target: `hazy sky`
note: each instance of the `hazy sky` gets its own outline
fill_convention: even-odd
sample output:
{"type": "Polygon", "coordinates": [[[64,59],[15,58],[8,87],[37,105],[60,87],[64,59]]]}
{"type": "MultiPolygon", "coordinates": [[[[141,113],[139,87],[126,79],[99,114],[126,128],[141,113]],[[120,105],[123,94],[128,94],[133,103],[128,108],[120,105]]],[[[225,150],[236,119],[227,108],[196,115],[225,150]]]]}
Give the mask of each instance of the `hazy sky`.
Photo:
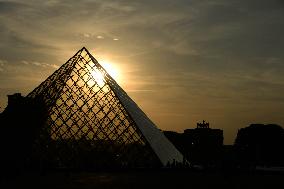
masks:
{"type": "Polygon", "coordinates": [[[212,128],[219,128],[224,130],[225,144],[233,143],[238,128],[244,127],[251,123],[276,123],[284,126],[284,1],[280,0],[169,0],[127,0],[121,1],[99,0],[67,0],[63,1],[55,0],[17,0],[13,1],[0,1],[0,112],[5,108],[7,101],[6,95],[20,92],[25,95],[37,86],[59,67],[84,46],[100,61],[109,63],[119,73],[118,82],[156,124],[160,128],[164,130],[173,130],[181,132],[187,128],[195,128],[198,121],[206,120],[210,122],[212,128]]]}

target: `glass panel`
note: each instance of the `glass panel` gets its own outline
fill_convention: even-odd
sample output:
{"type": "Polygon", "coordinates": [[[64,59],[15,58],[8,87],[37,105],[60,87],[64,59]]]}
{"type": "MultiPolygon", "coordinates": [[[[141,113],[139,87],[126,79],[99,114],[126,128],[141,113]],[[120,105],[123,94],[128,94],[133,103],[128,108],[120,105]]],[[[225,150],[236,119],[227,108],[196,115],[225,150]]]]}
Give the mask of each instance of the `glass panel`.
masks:
{"type": "Polygon", "coordinates": [[[142,164],[143,161],[148,164],[150,159],[154,159],[153,163],[157,163],[158,159],[133,121],[110,86],[110,82],[114,83],[95,59],[85,50],[81,50],[72,58],[34,91],[30,96],[46,98],[50,101],[47,105],[49,110],[47,121],[42,131],[45,135],[39,143],[46,145],[48,143],[49,148],[46,152],[55,162],[69,166],[75,166],[75,160],[87,158],[94,158],[90,164],[96,164],[109,160],[109,164],[117,164],[121,165],[126,162],[129,164],[142,164]],[[45,140],[49,137],[49,141],[45,140]]]}

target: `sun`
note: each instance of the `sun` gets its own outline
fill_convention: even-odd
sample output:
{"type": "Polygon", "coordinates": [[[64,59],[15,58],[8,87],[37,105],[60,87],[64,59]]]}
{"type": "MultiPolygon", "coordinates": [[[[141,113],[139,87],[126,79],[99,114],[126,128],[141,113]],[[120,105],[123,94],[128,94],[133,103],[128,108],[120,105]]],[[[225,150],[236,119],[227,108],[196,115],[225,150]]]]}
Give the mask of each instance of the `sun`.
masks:
{"type": "MultiPolygon", "coordinates": [[[[114,64],[106,60],[100,60],[99,63],[106,71],[115,81],[118,81],[120,78],[119,70],[118,68],[114,66],[114,64]]],[[[92,76],[95,80],[97,84],[101,87],[103,87],[105,83],[105,76],[102,72],[97,69],[91,72],[92,76]]]]}
{"type": "Polygon", "coordinates": [[[114,64],[106,60],[102,60],[98,62],[101,64],[101,65],[114,80],[119,80],[119,72],[118,68],[115,67],[114,64]]]}
{"type": "Polygon", "coordinates": [[[92,71],[91,70],[91,74],[95,81],[92,81],[88,83],[91,85],[91,86],[95,84],[96,83],[100,86],[98,87],[103,87],[105,84],[105,78],[102,72],[97,69],[92,71]]]}

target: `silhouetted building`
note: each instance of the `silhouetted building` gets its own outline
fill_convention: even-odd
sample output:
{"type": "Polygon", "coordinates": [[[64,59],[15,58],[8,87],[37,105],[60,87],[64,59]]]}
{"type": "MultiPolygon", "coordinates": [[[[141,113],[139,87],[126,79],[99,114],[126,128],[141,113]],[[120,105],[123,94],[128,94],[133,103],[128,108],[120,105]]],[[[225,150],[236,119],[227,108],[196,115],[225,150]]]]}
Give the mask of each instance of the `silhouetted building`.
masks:
{"type": "Polygon", "coordinates": [[[175,145],[178,150],[180,150],[191,163],[201,164],[205,166],[215,165],[219,164],[222,158],[221,156],[223,143],[223,131],[219,129],[214,129],[210,128],[208,122],[203,121],[202,123],[197,123],[197,127],[194,129],[188,129],[184,130],[184,133],[179,133],[171,131],[164,131],[165,136],[175,145]]]}
{"type": "Polygon", "coordinates": [[[215,129],[209,128],[209,124],[208,122],[206,123],[203,119],[203,122],[201,123],[197,123],[197,127],[194,129],[188,129],[184,130],[184,134],[186,139],[187,137],[187,142],[193,146],[206,146],[219,147],[223,145],[223,131],[219,129],[215,129]]]}
{"type": "Polygon", "coordinates": [[[194,129],[187,129],[184,131],[184,135],[186,142],[189,146],[191,153],[190,152],[186,155],[192,162],[197,164],[201,164],[205,166],[215,166],[219,164],[221,160],[222,159],[221,154],[223,143],[223,131],[219,129],[213,129],[209,127],[209,122],[205,123],[204,119],[202,123],[197,123],[197,127],[194,129]]]}
{"type": "Polygon", "coordinates": [[[267,166],[272,165],[276,166],[277,165],[284,165],[284,131],[282,127],[278,125],[274,124],[251,124],[250,126],[243,128],[239,130],[234,144],[237,151],[238,159],[241,165],[245,166],[265,165],[267,166]]]}
{"type": "Polygon", "coordinates": [[[34,146],[35,141],[38,136],[38,132],[43,123],[45,119],[45,108],[43,104],[38,100],[32,100],[28,98],[23,97],[20,93],[16,93],[12,95],[8,95],[8,105],[5,109],[0,116],[0,147],[1,151],[0,162],[0,169],[5,170],[10,170],[21,169],[26,166],[29,166],[32,162],[33,144],[34,146]]]}
{"type": "Polygon", "coordinates": [[[24,104],[25,103],[25,99],[24,98],[21,94],[22,93],[16,93],[12,95],[7,95],[8,97],[8,104],[7,108],[11,108],[18,107],[24,104]]]}

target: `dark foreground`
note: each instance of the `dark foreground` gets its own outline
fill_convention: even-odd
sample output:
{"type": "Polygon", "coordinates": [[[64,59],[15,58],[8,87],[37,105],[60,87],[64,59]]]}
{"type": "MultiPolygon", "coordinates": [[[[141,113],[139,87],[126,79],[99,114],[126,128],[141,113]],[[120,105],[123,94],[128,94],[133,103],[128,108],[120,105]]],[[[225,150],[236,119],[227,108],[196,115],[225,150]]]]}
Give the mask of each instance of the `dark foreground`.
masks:
{"type": "Polygon", "coordinates": [[[284,176],[283,172],[250,171],[251,172],[235,172],[221,173],[214,171],[200,171],[178,170],[127,170],[122,171],[94,172],[73,172],[59,171],[40,174],[31,173],[21,174],[6,178],[1,177],[1,182],[0,189],[11,188],[51,188],[49,189],[62,188],[74,189],[81,188],[114,188],[116,189],[121,188],[125,189],[132,188],[141,188],[145,189],[152,188],[168,188],[177,189],[181,188],[204,189],[214,188],[221,189],[244,189],[248,188],[253,189],[265,189],[284,188],[284,176]]]}

